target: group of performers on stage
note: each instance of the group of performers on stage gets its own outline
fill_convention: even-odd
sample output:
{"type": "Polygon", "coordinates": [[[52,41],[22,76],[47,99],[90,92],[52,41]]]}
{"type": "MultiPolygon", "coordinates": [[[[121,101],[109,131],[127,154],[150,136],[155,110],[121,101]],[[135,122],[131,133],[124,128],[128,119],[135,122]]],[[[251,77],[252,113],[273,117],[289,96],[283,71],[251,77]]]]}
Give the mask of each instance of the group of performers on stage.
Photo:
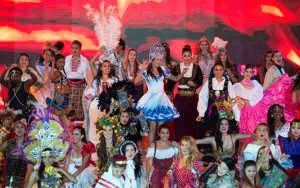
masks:
{"type": "Polygon", "coordinates": [[[166,187],[194,188],[199,187],[240,187],[244,188],[275,187],[300,187],[300,109],[300,73],[291,77],[285,72],[282,54],[277,50],[267,52],[262,66],[258,68],[252,65],[241,64],[237,66],[232,62],[224,46],[217,46],[217,51],[212,53],[210,41],[205,37],[201,37],[198,43],[196,55],[192,53],[191,46],[187,45],[182,47],[182,62],[175,62],[171,57],[168,43],[155,43],[142,63],[138,63],[137,50],[131,49],[125,53],[125,41],[120,38],[118,45],[114,50],[103,45],[90,60],[81,55],[82,43],[76,39],[71,43],[72,54],[67,56],[62,55],[64,44],[58,41],[55,45],[48,44],[43,51],[39,60],[33,63],[25,52],[20,54],[17,63],[9,66],[3,71],[0,77],[2,88],[6,88],[8,95],[5,101],[5,107],[0,114],[0,163],[2,187],[25,188],[35,187],[50,188],[64,187],[68,188],[109,187],[130,188],[151,187],[155,188],[166,187]],[[255,75],[260,80],[253,80],[255,75]],[[143,165],[142,154],[145,158],[143,165]]]}

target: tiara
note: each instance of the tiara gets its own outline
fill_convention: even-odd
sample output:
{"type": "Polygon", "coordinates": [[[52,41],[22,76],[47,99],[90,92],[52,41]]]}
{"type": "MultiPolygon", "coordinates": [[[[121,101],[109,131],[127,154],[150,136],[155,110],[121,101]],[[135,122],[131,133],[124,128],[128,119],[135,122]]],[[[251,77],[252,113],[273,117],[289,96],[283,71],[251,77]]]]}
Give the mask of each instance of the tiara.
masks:
{"type": "Polygon", "coordinates": [[[62,160],[66,155],[70,147],[70,143],[66,139],[62,137],[62,133],[64,133],[65,129],[59,122],[55,120],[50,118],[50,109],[45,109],[44,111],[38,110],[34,110],[32,115],[37,119],[30,124],[30,130],[28,136],[30,141],[28,145],[23,150],[28,160],[32,161],[32,162],[36,163],[41,157],[50,155],[56,157],[56,161],[62,160]],[[48,148],[50,150],[43,151],[48,148]]]}
{"type": "Polygon", "coordinates": [[[159,42],[155,43],[153,47],[150,49],[149,54],[149,59],[152,60],[156,58],[157,57],[166,55],[165,54],[165,48],[160,44],[162,43],[159,42]]]}
{"type": "Polygon", "coordinates": [[[125,141],[122,143],[121,144],[119,148],[120,148],[119,151],[120,149],[120,154],[123,155],[124,155],[122,151],[122,148],[127,144],[132,144],[134,146],[135,150],[136,150],[135,155],[139,152],[137,145],[132,141],[130,140],[126,140],[128,141],[125,141]]]}
{"type": "Polygon", "coordinates": [[[209,40],[204,36],[203,36],[199,39],[199,43],[201,43],[205,41],[206,42],[209,44],[209,40]]]}

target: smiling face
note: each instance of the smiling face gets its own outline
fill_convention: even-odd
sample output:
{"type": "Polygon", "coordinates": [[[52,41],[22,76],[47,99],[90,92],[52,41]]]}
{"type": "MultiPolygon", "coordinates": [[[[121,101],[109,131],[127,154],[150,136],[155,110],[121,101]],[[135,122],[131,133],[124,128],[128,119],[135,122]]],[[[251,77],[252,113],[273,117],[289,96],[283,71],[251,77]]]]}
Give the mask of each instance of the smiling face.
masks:
{"type": "Polygon", "coordinates": [[[256,137],[260,140],[264,140],[268,138],[268,128],[264,125],[259,125],[257,128],[256,133],[256,137]]]}
{"type": "Polygon", "coordinates": [[[136,59],[137,58],[137,54],[135,50],[130,50],[128,54],[128,58],[129,62],[134,62],[136,59]]]}
{"type": "Polygon", "coordinates": [[[207,52],[208,51],[208,47],[209,47],[207,42],[206,41],[202,41],[200,45],[200,48],[202,52],[207,52]]]}
{"type": "Polygon", "coordinates": [[[244,79],[246,80],[250,80],[253,75],[253,69],[251,68],[247,68],[244,73],[244,79]]]}
{"type": "Polygon", "coordinates": [[[104,61],[101,65],[100,70],[101,68],[102,74],[109,74],[111,70],[111,66],[110,62],[104,61]]]}
{"type": "Polygon", "coordinates": [[[275,64],[276,64],[280,66],[283,66],[283,60],[281,52],[277,52],[273,55],[272,60],[275,64]]]}
{"type": "Polygon", "coordinates": [[[21,55],[23,56],[20,56],[18,63],[19,67],[23,69],[26,69],[29,65],[29,60],[27,56],[25,55],[21,55]]]}
{"type": "Polygon", "coordinates": [[[223,119],[220,123],[220,132],[223,134],[227,133],[229,129],[229,123],[227,119],[223,119]]]}
{"type": "Polygon", "coordinates": [[[219,65],[216,65],[213,70],[214,74],[216,78],[222,78],[223,74],[224,74],[224,70],[223,66],[219,65]]]}
{"type": "Polygon", "coordinates": [[[74,144],[80,143],[82,138],[83,138],[83,135],[81,133],[79,129],[74,129],[72,133],[73,140],[74,144]]]}
{"type": "Polygon", "coordinates": [[[157,57],[153,60],[152,65],[155,69],[156,68],[160,67],[163,61],[163,56],[159,56],[157,57]]]}
{"type": "Polygon", "coordinates": [[[190,63],[190,62],[192,55],[190,52],[186,51],[182,54],[183,61],[186,63],[190,63]]]}
{"type": "Polygon", "coordinates": [[[256,166],[248,166],[245,170],[245,174],[246,176],[251,182],[255,180],[254,179],[256,175],[256,166]]]}
{"type": "Polygon", "coordinates": [[[160,138],[160,140],[163,140],[161,141],[165,142],[169,140],[170,133],[168,129],[164,128],[162,128],[158,134],[160,138]]]}
{"type": "Polygon", "coordinates": [[[120,123],[123,125],[127,124],[129,120],[130,117],[128,112],[121,112],[120,119],[120,123]]]}
{"type": "Polygon", "coordinates": [[[273,116],[275,121],[280,121],[281,117],[283,116],[283,112],[281,108],[278,106],[277,106],[273,109],[272,114],[273,116]]]}
{"type": "Polygon", "coordinates": [[[189,155],[190,153],[190,147],[191,147],[189,142],[188,142],[184,140],[182,140],[180,147],[181,153],[185,156],[189,155]]]}
{"type": "Polygon", "coordinates": [[[127,146],[126,144],[125,156],[127,159],[128,160],[133,160],[133,159],[135,156],[136,150],[135,152],[135,147],[132,145],[128,144],[127,146]]]}
{"type": "Polygon", "coordinates": [[[229,172],[229,168],[227,166],[224,162],[222,162],[218,165],[217,172],[218,177],[219,176],[223,176],[227,173],[229,172]]]}
{"type": "Polygon", "coordinates": [[[43,162],[45,166],[52,166],[52,165],[54,162],[54,157],[50,155],[45,155],[47,156],[42,157],[42,162],[43,162]]]}
{"type": "Polygon", "coordinates": [[[45,50],[43,56],[45,62],[50,62],[52,58],[52,55],[50,50],[45,50]]]}
{"type": "Polygon", "coordinates": [[[106,126],[105,130],[103,132],[104,138],[107,139],[111,139],[113,135],[113,129],[111,127],[107,126],[106,126]]]}

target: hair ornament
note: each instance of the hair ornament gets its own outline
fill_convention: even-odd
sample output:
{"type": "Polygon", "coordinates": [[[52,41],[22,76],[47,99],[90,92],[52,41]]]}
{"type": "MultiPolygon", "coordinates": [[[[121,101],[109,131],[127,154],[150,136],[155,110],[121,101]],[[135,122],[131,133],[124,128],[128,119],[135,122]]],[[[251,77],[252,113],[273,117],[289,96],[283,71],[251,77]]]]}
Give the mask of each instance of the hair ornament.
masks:
{"type": "Polygon", "coordinates": [[[131,144],[134,146],[135,150],[135,156],[139,151],[137,145],[132,141],[131,140],[127,140],[127,141],[122,142],[119,148],[119,151],[121,155],[124,155],[122,151],[122,148],[126,146],[124,145],[131,144]]]}
{"type": "Polygon", "coordinates": [[[162,58],[165,54],[165,48],[160,44],[162,43],[158,42],[157,43],[156,42],[150,50],[149,53],[149,58],[151,61],[155,59],[155,58],[161,56],[162,58]]]}
{"type": "Polygon", "coordinates": [[[70,148],[70,144],[67,139],[61,135],[67,130],[61,124],[61,123],[49,117],[50,111],[49,109],[45,109],[44,111],[38,110],[33,111],[32,117],[34,115],[36,119],[31,123],[29,132],[28,136],[29,140],[29,144],[23,150],[28,160],[32,161],[32,162],[36,163],[41,157],[49,155],[56,157],[56,160],[59,161],[63,159],[66,155],[70,148]],[[48,151],[43,151],[46,149],[51,149],[48,151]]]}
{"type": "Polygon", "coordinates": [[[100,134],[101,134],[105,131],[107,127],[111,127],[111,130],[112,128],[115,134],[119,133],[121,126],[119,121],[117,115],[115,115],[111,117],[109,116],[103,116],[103,117],[98,119],[95,123],[97,131],[96,132],[100,134]]]}
{"type": "MultiPolygon", "coordinates": [[[[244,75],[244,73],[246,69],[246,65],[244,64],[240,64],[238,67],[238,72],[242,75],[244,75]]],[[[256,66],[252,66],[253,73],[251,73],[255,76],[258,75],[258,68],[256,66]]]]}

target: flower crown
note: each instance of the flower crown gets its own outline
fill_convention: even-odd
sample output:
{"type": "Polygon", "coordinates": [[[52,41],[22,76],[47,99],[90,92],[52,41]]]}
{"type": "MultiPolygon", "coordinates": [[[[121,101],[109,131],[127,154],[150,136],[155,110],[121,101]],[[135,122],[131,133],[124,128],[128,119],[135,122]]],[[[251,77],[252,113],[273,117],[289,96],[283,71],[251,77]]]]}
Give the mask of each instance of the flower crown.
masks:
{"type": "MultiPolygon", "coordinates": [[[[246,65],[244,64],[240,64],[238,67],[238,72],[242,75],[244,75],[244,73],[246,69],[246,65]]],[[[255,77],[258,73],[258,68],[255,66],[250,67],[253,69],[253,74],[255,77]]]]}
{"type": "Polygon", "coordinates": [[[105,116],[101,118],[98,119],[95,123],[97,131],[96,132],[100,134],[102,134],[105,129],[106,131],[106,127],[111,127],[116,135],[120,130],[121,126],[117,116],[116,115],[111,117],[109,116],[105,116]]]}

